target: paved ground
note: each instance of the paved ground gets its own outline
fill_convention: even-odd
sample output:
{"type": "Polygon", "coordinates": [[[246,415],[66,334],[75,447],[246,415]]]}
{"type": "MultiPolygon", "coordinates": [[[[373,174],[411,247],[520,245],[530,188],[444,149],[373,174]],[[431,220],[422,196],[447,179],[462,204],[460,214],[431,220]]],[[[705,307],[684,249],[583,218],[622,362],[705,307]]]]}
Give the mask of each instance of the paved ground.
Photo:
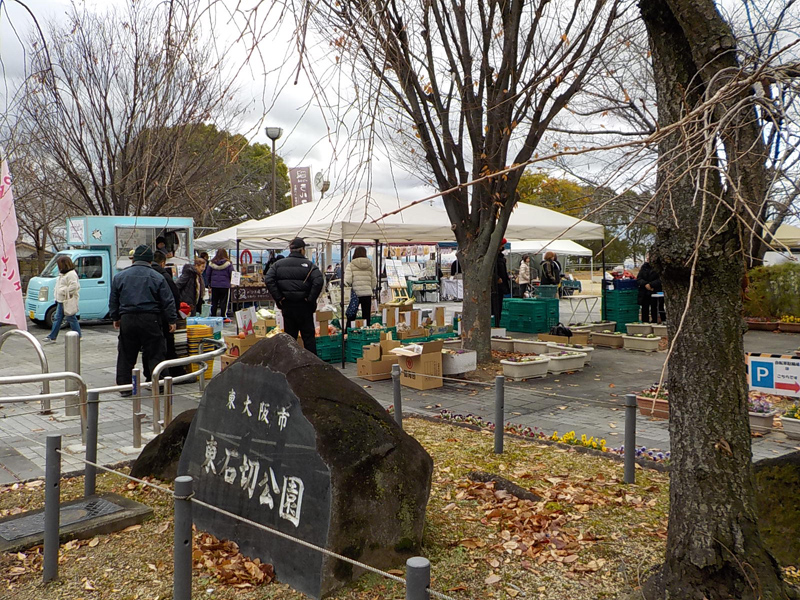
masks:
{"type": "MultiPolygon", "coordinates": [[[[551,376],[542,380],[507,384],[505,401],[507,421],[541,429],[546,433],[574,431],[605,438],[610,446],[621,445],[624,435],[624,394],[639,390],[658,380],[666,353],[645,354],[598,348],[594,352],[592,365],[578,373],[551,376]]],[[[0,385],[0,484],[42,476],[44,472],[44,440],[47,433],[61,432],[63,446],[80,455],[80,427],[77,417],[65,417],[62,401],[54,401],[52,415],[38,415],[38,403],[2,405],[2,397],[38,393],[40,384],[0,385]]],[[[434,415],[444,408],[459,413],[473,413],[493,421],[494,389],[490,386],[446,381],[442,388],[423,392],[403,388],[404,410],[434,415]]],[[[132,402],[115,394],[103,394],[101,398],[99,459],[106,465],[135,457],[127,448],[132,445],[132,402]]],[[[85,324],[82,345],[82,373],[90,388],[114,385],[117,334],[109,324],[85,324]]],[[[38,372],[39,368],[35,353],[26,341],[13,335],[0,350],[0,377],[38,372]]],[[[746,350],[754,352],[788,353],[800,346],[800,335],[751,332],[745,336],[746,350]]],[[[668,450],[669,440],[666,421],[639,418],[637,422],[637,444],[668,450]]],[[[792,451],[795,445],[781,433],[774,432],[753,441],[754,458],[759,459],[792,451]]],[[[343,373],[365,387],[384,407],[392,404],[392,381],[368,382],[355,377],[355,365],[348,364],[343,373]]],[[[200,395],[197,384],[175,386],[175,414],[197,405],[200,395]]],[[[51,371],[63,370],[64,364],[64,338],[62,334],[57,344],[44,347],[51,371]]],[[[145,431],[152,431],[151,404],[145,400],[143,410],[148,416],[144,425],[145,431]]],[[[79,470],[83,466],[79,461],[66,459],[64,471],[79,470]]],[[[447,303],[448,315],[461,307],[457,303],[447,303]]],[[[47,332],[33,328],[31,332],[41,339],[47,332]]],[[[51,390],[63,390],[63,384],[54,383],[51,390]]],[[[575,319],[584,319],[586,314],[579,312],[575,319]]],[[[562,316],[568,307],[564,301],[562,316]]],[[[8,329],[0,327],[0,334],[8,329]]]]}

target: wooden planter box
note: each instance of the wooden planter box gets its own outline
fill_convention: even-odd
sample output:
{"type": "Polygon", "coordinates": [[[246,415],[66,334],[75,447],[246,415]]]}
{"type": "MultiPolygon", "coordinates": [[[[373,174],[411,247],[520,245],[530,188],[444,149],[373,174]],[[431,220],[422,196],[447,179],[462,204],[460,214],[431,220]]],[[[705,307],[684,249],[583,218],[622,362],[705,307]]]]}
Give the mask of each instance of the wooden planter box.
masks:
{"type": "Polygon", "coordinates": [[[651,398],[641,396],[637,396],[636,399],[640,414],[644,416],[665,419],[669,419],[669,403],[667,399],[651,398]]]}
{"type": "Polygon", "coordinates": [[[658,349],[661,338],[659,337],[648,338],[644,337],[636,337],[629,335],[622,335],[625,350],[645,352],[653,352],[658,351],[658,349]]]}
{"type": "Polygon", "coordinates": [[[777,329],[779,324],[777,321],[767,321],[763,322],[759,321],[747,321],[748,329],[752,330],[773,331],[777,329]]]}
{"type": "Polygon", "coordinates": [[[491,349],[493,350],[505,352],[515,352],[514,348],[515,340],[511,339],[503,339],[491,338],[491,349]]]}
{"type": "Polygon", "coordinates": [[[647,323],[628,323],[626,326],[627,334],[631,335],[636,334],[649,334],[653,333],[653,329],[651,324],[647,323]]]}
{"type": "Polygon", "coordinates": [[[769,413],[756,413],[750,412],[748,413],[751,430],[756,432],[765,433],[769,433],[773,427],[774,418],[778,411],[773,411],[769,413]]]}
{"type": "Polygon", "coordinates": [[[586,355],[585,364],[590,364],[592,355],[594,348],[590,346],[580,345],[572,345],[548,343],[548,353],[556,353],[562,351],[575,351],[587,354],[586,355]]]}
{"type": "Polygon", "coordinates": [[[514,351],[519,353],[530,354],[546,354],[549,346],[551,342],[532,340],[514,340],[514,351]]]}
{"type": "Polygon", "coordinates": [[[663,338],[668,336],[667,327],[666,325],[654,325],[656,324],[652,325],[652,332],[657,335],[658,335],[663,338]]]}
{"type": "Polygon", "coordinates": [[[783,426],[784,431],[788,438],[795,440],[800,440],[800,419],[789,418],[784,416],[785,417],[781,417],[781,422],[783,426]]]}
{"type": "Polygon", "coordinates": [[[570,371],[580,371],[584,366],[586,358],[586,353],[576,353],[578,354],[565,356],[549,355],[549,373],[558,374],[570,371]]]}
{"type": "Polygon", "coordinates": [[[503,366],[503,372],[504,376],[517,380],[540,378],[545,377],[549,371],[550,358],[544,356],[532,361],[517,362],[504,360],[499,361],[503,366]]]}
{"type": "Polygon", "coordinates": [[[794,333],[800,333],[800,323],[788,323],[778,322],[778,329],[783,332],[794,333]]]}
{"type": "Polygon", "coordinates": [[[597,346],[611,348],[622,348],[624,343],[622,335],[618,335],[611,333],[604,333],[594,332],[591,337],[591,342],[593,346],[597,346]]]}

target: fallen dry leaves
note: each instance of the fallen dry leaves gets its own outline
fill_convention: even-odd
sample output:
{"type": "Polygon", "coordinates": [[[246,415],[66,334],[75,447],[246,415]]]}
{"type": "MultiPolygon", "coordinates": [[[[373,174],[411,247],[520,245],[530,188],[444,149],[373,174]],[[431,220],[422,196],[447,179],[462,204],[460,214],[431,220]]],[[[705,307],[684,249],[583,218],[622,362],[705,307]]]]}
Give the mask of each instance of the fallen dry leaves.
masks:
{"type": "Polygon", "coordinates": [[[199,533],[194,540],[193,560],[195,569],[207,571],[223,583],[239,589],[247,588],[270,583],[274,580],[275,575],[272,564],[264,564],[257,558],[251,560],[240,553],[238,545],[234,542],[225,540],[221,541],[207,533],[199,533]]]}

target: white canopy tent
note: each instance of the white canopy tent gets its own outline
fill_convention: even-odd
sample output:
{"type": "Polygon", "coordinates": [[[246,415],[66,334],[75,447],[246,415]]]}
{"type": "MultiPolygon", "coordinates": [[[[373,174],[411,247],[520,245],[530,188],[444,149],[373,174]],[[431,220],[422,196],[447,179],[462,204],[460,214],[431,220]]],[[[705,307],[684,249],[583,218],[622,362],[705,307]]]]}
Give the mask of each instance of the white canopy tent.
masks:
{"type": "MultiPolygon", "coordinates": [[[[409,205],[411,201],[401,200],[396,197],[374,192],[360,191],[352,194],[328,196],[318,201],[301,205],[258,221],[241,224],[237,228],[238,237],[249,242],[270,240],[287,242],[296,237],[303,237],[307,243],[328,243],[340,240],[347,242],[377,240],[386,243],[417,243],[454,241],[454,235],[446,210],[440,201],[425,201],[382,219],[383,215],[409,205]]],[[[523,241],[532,239],[555,240],[564,237],[571,239],[603,239],[603,226],[540,207],[521,203],[514,210],[505,234],[509,241],[523,241]]]]}
{"type": "Polygon", "coordinates": [[[257,250],[282,249],[286,247],[286,243],[280,241],[272,242],[256,239],[248,240],[244,240],[239,237],[239,229],[243,226],[259,222],[257,219],[251,219],[242,223],[195,239],[194,246],[197,250],[203,250],[207,251],[221,249],[229,249],[237,247],[238,240],[240,250],[257,250]]]}
{"type": "Polygon", "coordinates": [[[531,240],[516,242],[511,242],[511,252],[515,253],[532,254],[542,254],[548,251],[552,251],[558,254],[573,256],[593,256],[593,252],[589,249],[571,240],[560,239],[555,241],[547,240],[531,240]]]}

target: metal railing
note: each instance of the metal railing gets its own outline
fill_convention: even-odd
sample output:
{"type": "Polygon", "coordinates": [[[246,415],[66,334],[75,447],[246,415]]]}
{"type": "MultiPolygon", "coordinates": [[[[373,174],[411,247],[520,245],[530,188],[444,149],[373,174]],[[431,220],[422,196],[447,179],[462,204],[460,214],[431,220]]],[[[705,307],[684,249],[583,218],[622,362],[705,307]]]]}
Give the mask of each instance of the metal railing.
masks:
{"type": "MultiPolygon", "coordinates": [[[[13,329],[6,332],[0,336],[0,350],[8,338],[13,335],[22,337],[30,342],[37,354],[41,365],[42,373],[49,373],[49,365],[45,354],[40,342],[29,332],[17,329],[13,329]]],[[[39,398],[41,401],[41,410],[44,415],[50,411],[50,399],[54,398],[50,394],[49,381],[42,381],[42,393],[39,398]]],[[[60,396],[54,396],[57,398],[60,396]]]]}

